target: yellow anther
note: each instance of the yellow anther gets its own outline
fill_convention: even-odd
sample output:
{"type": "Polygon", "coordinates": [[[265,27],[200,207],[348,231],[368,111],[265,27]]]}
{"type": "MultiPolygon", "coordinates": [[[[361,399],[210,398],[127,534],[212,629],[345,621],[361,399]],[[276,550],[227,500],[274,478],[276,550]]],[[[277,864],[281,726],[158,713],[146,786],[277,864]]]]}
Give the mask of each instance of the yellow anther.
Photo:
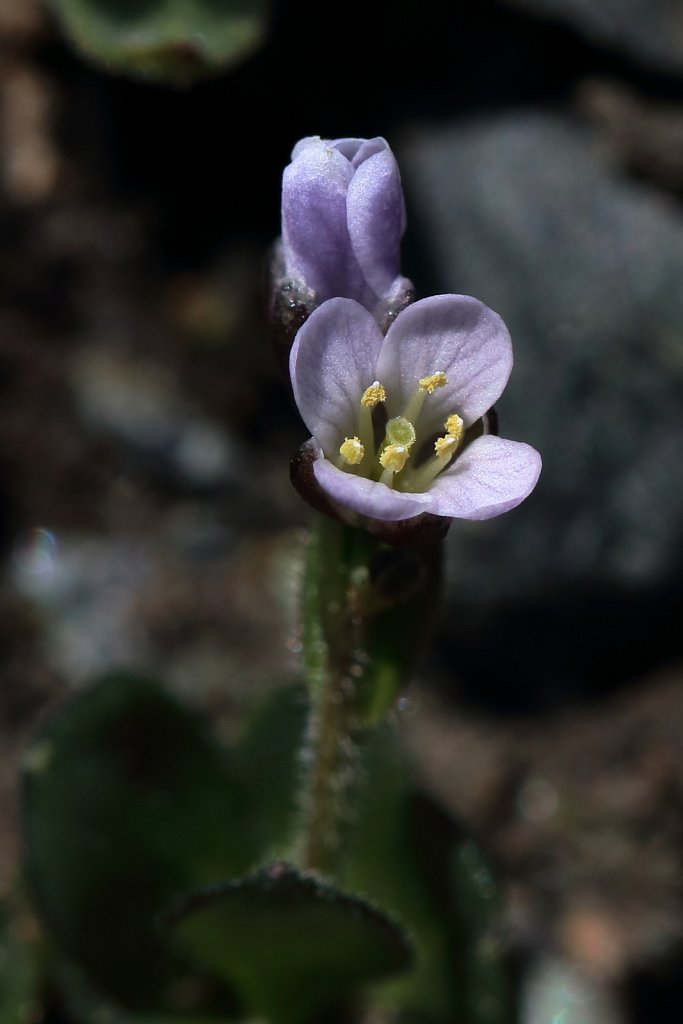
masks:
{"type": "Polygon", "coordinates": [[[450,433],[445,436],[437,438],[434,443],[434,447],[436,455],[440,460],[447,460],[451,458],[455,451],[458,445],[458,439],[450,433]]]}
{"type": "Polygon", "coordinates": [[[389,470],[393,473],[398,473],[403,469],[409,456],[409,450],[405,445],[395,444],[389,444],[383,451],[379,458],[380,463],[385,470],[389,470]]]}
{"type": "Polygon", "coordinates": [[[359,465],[363,459],[365,452],[364,447],[359,438],[355,436],[350,438],[346,437],[339,449],[339,454],[348,465],[359,465]]]}
{"type": "Polygon", "coordinates": [[[447,419],[444,425],[448,435],[453,436],[459,443],[464,433],[464,423],[462,418],[457,414],[452,414],[447,419]]]}
{"type": "Polygon", "coordinates": [[[427,376],[419,379],[418,383],[421,390],[425,391],[430,395],[437,389],[446,385],[447,383],[447,375],[442,371],[437,371],[427,376]]]}
{"type": "Polygon", "coordinates": [[[386,400],[386,393],[384,388],[379,381],[375,381],[366,389],[361,398],[361,405],[367,407],[371,408],[386,400]]]}

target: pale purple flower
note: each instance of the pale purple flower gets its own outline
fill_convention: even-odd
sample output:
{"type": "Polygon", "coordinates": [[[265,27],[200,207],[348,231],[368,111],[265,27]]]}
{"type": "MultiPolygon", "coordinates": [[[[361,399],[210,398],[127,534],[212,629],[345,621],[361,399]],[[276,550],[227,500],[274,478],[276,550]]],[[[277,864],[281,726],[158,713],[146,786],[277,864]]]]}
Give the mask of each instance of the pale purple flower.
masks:
{"type": "Polygon", "coordinates": [[[515,508],[533,489],[540,473],[541,457],[532,446],[486,434],[470,440],[467,430],[486,413],[503,392],[513,365],[510,336],[501,318],[476,299],[459,295],[438,295],[418,301],[400,313],[384,337],[369,311],[349,298],[333,298],[315,310],[298,332],[290,357],[290,372],[296,404],[312,436],[313,472],[318,485],[337,506],[373,520],[400,521],[429,513],[441,517],[483,520],[515,508]]]}
{"type": "Polygon", "coordinates": [[[311,290],[315,306],[334,296],[355,299],[382,322],[388,309],[402,308],[412,292],[412,284],[399,273],[400,241],[405,228],[405,209],[398,165],[390,148],[383,138],[323,140],[319,136],[302,139],[294,148],[291,162],[284,171],[282,193],[282,244],[281,255],[283,276],[292,281],[300,291],[311,290]]]}

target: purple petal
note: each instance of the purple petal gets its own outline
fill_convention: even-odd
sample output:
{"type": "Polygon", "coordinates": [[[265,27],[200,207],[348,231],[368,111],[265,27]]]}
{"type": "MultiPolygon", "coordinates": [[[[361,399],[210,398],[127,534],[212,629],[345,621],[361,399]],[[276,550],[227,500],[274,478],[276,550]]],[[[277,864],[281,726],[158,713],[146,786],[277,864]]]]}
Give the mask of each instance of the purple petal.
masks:
{"type": "Polygon", "coordinates": [[[350,158],[353,164],[354,168],[357,168],[367,159],[377,153],[384,151],[390,151],[388,144],[384,138],[380,137],[375,137],[371,139],[351,140],[360,143],[357,149],[350,158]]]}
{"type": "Polygon", "coordinates": [[[375,379],[375,365],[382,342],[382,334],[371,314],[353,299],[335,298],[324,303],[313,312],[298,332],[290,356],[290,372],[295,400],[306,426],[327,455],[334,457],[344,436],[356,434],[361,395],[375,379]]]}
{"type": "Polygon", "coordinates": [[[385,144],[385,148],[364,160],[357,168],[348,188],[347,205],[348,230],[355,255],[367,283],[377,296],[384,296],[390,289],[399,272],[399,252],[400,242],[405,226],[405,210],[399,170],[392,152],[385,144]]]}
{"type": "Polygon", "coordinates": [[[346,196],[353,173],[353,166],[342,153],[321,139],[305,139],[294,148],[295,157],[284,171],[282,195],[282,229],[283,251],[287,273],[304,281],[314,291],[319,302],[337,295],[363,297],[366,287],[349,239],[346,212],[346,196]]]}
{"type": "Polygon", "coordinates": [[[541,470],[541,457],[535,449],[527,444],[504,439],[491,435],[484,435],[473,441],[445,472],[438,477],[429,491],[432,501],[430,511],[438,515],[474,520],[484,520],[506,512],[520,504],[531,492],[535,486],[541,470]]]}
{"type": "Polygon", "coordinates": [[[510,336],[501,318],[481,302],[469,296],[439,295],[420,300],[402,311],[387,333],[378,363],[377,374],[387,391],[389,416],[399,415],[416,388],[419,379],[438,371],[446,372],[449,383],[426,398],[420,422],[421,429],[428,433],[442,430],[445,418],[453,412],[460,413],[467,427],[490,408],[500,396],[507,382],[513,363],[510,336]]]}
{"type": "Polygon", "coordinates": [[[313,463],[313,471],[318,482],[328,495],[339,504],[364,516],[385,521],[395,521],[412,518],[428,510],[430,506],[430,496],[426,494],[413,494],[398,492],[383,484],[340,470],[325,458],[320,457],[313,463]]]}
{"type": "MultiPolygon", "coordinates": [[[[322,140],[329,146],[334,148],[344,155],[355,168],[360,161],[365,158],[362,154],[369,141],[361,138],[341,138],[333,140],[322,140]]],[[[372,142],[376,140],[369,140],[372,142]]]]}
{"type": "Polygon", "coordinates": [[[293,161],[306,149],[310,147],[317,147],[322,143],[327,144],[327,140],[322,140],[320,136],[312,136],[308,137],[304,137],[296,143],[291,153],[291,161],[293,161]]]}

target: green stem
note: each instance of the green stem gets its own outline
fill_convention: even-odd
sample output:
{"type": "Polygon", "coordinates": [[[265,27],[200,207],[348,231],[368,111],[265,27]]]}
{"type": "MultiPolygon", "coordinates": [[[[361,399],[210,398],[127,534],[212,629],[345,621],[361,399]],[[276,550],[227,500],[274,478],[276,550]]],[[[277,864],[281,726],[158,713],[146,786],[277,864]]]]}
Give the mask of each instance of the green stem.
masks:
{"type": "Polygon", "coordinates": [[[349,541],[355,532],[332,520],[320,518],[316,524],[307,561],[304,610],[304,648],[311,693],[311,712],[306,757],[308,766],[302,802],[304,815],[300,846],[300,860],[305,868],[328,872],[333,869],[340,841],[343,820],[348,813],[348,792],[353,779],[353,765],[356,748],[357,716],[355,710],[356,689],[352,672],[353,652],[356,646],[358,621],[352,610],[352,562],[349,541]]]}
{"type": "Polygon", "coordinates": [[[324,517],[318,517],[311,537],[306,562],[303,610],[303,649],[311,699],[311,710],[304,758],[305,770],[301,798],[302,817],[296,857],[303,867],[327,873],[334,872],[345,826],[350,822],[359,748],[366,731],[384,717],[413,667],[431,621],[438,591],[439,548],[404,551],[394,550],[366,532],[324,517]]]}

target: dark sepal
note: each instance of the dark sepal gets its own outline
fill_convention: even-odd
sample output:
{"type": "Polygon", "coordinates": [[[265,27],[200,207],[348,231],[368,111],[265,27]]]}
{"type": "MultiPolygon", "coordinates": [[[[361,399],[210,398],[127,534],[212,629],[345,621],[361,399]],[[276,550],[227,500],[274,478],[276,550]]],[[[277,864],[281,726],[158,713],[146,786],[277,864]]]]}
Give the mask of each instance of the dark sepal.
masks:
{"type": "Polygon", "coordinates": [[[401,312],[416,300],[416,292],[409,279],[405,279],[405,288],[390,302],[385,304],[382,317],[375,311],[382,334],[385,335],[393,323],[401,312]]]}
{"type": "Polygon", "coordinates": [[[317,305],[314,292],[303,283],[288,276],[284,271],[281,242],[277,241],[272,247],[268,267],[267,292],[267,304],[269,327],[272,341],[275,348],[279,364],[285,377],[289,382],[289,355],[297,332],[317,305]]]}
{"type": "Polygon", "coordinates": [[[341,522],[346,521],[342,510],[327,494],[320,486],[313,472],[313,465],[317,457],[318,447],[313,438],[309,438],[297,451],[290,460],[290,479],[295,489],[304,500],[315,510],[328,517],[341,522]]]}
{"type": "Polygon", "coordinates": [[[442,516],[438,516],[428,513],[423,513],[418,516],[408,519],[396,521],[386,521],[364,518],[362,522],[365,528],[376,537],[393,547],[400,548],[420,547],[438,542],[445,538],[451,525],[452,519],[442,516]]]}

